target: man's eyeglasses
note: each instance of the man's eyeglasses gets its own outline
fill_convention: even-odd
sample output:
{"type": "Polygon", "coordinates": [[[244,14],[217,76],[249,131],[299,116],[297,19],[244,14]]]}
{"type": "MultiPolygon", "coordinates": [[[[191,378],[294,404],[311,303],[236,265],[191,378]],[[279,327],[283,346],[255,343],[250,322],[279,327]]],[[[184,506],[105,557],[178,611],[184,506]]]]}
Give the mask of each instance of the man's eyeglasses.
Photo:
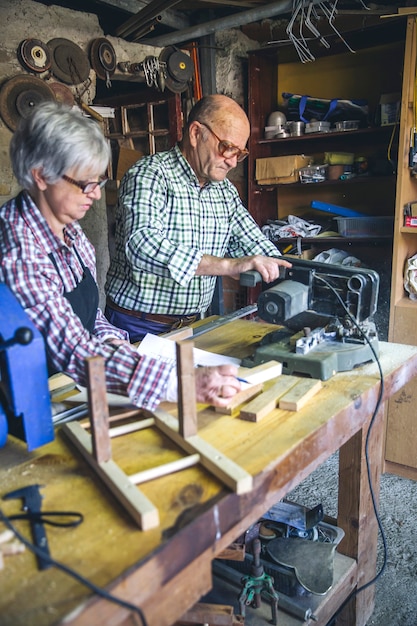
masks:
{"type": "Polygon", "coordinates": [[[100,189],[104,187],[108,179],[105,177],[101,178],[100,181],[88,182],[78,181],[66,175],[62,175],[62,178],[68,182],[76,186],[81,190],[83,194],[88,194],[94,191],[98,186],[100,189]]]}
{"type": "Polygon", "coordinates": [[[229,141],[220,139],[207,123],[201,121],[200,124],[204,125],[212,134],[218,141],[218,151],[220,155],[226,158],[232,158],[236,156],[238,162],[241,162],[248,156],[249,152],[245,147],[245,149],[241,149],[230,142],[229,141]]]}

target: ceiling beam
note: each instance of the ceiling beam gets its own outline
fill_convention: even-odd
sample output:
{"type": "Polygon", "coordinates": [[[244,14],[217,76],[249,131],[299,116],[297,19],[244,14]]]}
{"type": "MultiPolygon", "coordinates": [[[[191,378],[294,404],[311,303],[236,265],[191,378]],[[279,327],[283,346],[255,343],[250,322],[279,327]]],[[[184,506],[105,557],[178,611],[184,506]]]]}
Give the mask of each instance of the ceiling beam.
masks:
{"type": "MultiPolygon", "coordinates": [[[[106,5],[106,6],[123,10],[132,15],[136,14],[140,11],[147,7],[151,0],[96,0],[98,4],[106,5]]],[[[171,10],[166,10],[161,16],[161,23],[176,30],[184,29],[190,26],[190,22],[184,14],[171,10]]]]}
{"type": "Polygon", "coordinates": [[[219,31],[244,25],[268,18],[274,17],[283,13],[291,13],[293,5],[292,0],[280,0],[257,8],[251,9],[222,18],[217,19],[165,35],[148,39],[141,40],[142,43],[158,47],[163,47],[187,41],[194,40],[206,35],[212,34],[219,31]]]}

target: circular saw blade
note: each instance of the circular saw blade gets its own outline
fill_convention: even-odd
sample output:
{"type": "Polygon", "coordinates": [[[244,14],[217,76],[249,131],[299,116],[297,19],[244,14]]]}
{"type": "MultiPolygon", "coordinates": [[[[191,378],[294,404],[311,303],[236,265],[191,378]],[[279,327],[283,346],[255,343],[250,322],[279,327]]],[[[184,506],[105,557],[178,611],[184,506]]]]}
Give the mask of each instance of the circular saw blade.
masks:
{"type": "Polygon", "coordinates": [[[101,80],[106,80],[114,73],[117,64],[115,51],[110,41],[105,38],[96,38],[91,42],[90,49],[90,62],[93,69],[101,80]]]}
{"type": "Polygon", "coordinates": [[[37,73],[42,73],[50,69],[51,65],[51,56],[49,48],[41,40],[30,38],[22,41],[19,45],[17,52],[18,59],[25,69],[37,73]]]}
{"type": "Polygon", "coordinates": [[[90,67],[88,58],[84,51],[70,40],[63,38],[54,38],[48,42],[48,46],[51,52],[51,70],[55,77],[67,84],[78,84],[84,82],[89,77],[90,67]]]}
{"type": "Polygon", "coordinates": [[[17,75],[7,80],[2,86],[0,90],[0,114],[3,120],[10,130],[15,131],[21,119],[27,117],[36,106],[45,101],[56,101],[54,93],[46,83],[38,77],[23,74],[17,75]]]}

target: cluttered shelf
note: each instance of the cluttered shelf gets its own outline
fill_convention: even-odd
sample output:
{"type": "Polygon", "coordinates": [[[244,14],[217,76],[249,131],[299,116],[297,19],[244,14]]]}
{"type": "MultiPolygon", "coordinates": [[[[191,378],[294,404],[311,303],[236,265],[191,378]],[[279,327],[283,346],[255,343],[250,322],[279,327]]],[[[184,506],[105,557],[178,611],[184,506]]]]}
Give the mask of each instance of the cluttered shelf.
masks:
{"type": "Polygon", "coordinates": [[[328,133],[321,132],[304,134],[297,136],[282,137],[276,138],[261,138],[256,141],[260,144],[278,144],[282,145],[295,143],[296,144],[321,140],[327,143],[334,138],[338,140],[343,139],[348,143],[357,139],[362,140],[368,136],[371,140],[394,133],[397,129],[397,125],[384,125],[374,127],[360,128],[356,130],[342,131],[337,131],[333,130],[328,133]]]}
{"type": "MultiPolygon", "coordinates": [[[[317,182],[306,183],[300,182],[293,182],[291,185],[291,189],[298,188],[304,188],[308,185],[315,185],[319,184],[322,187],[345,185],[351,184],[376,183],[380,184],[386,181],[392,181],[396,174],[391,174],[389,175],[373,176],[367,175],[352,176],[343,180],[339,179],[332,180],[328,179],[321,180],[317,182]]],[[[268,183],[268,185],[256,183],[254,186],[264,189],[276,187],[283,187],[288,188],[288,184],[284,183],[268,183]]]]}

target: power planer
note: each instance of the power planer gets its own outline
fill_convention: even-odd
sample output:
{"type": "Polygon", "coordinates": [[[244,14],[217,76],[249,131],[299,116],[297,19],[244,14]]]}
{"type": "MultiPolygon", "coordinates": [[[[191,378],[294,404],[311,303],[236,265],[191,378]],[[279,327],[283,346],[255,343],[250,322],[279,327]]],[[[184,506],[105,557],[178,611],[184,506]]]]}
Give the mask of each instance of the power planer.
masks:
{"type": "MultiPolygon", "coordinates": [[[[312,261],[283,256],[282,258],[292,263],[292,268],[280,268],[280,276],[272,285],[263,283],[257,304],[259,318],[269,323],[279,325],[278,329],[264,336],[256,348],[254,354],[241,362],[244,367],[252,367],[271,360],[277,360],[283,363],[283,374],[307,375],[325,381],[338,372],[351,370],[360,365],[377,358],[379,354],[377,330],[373,318],[376,311],[379,291],[379,275],[374,270],[312,261]]],[[[240,284],[247,287],[254,287],[263,280],[257,271],[241,273],[240,284]]]]}

